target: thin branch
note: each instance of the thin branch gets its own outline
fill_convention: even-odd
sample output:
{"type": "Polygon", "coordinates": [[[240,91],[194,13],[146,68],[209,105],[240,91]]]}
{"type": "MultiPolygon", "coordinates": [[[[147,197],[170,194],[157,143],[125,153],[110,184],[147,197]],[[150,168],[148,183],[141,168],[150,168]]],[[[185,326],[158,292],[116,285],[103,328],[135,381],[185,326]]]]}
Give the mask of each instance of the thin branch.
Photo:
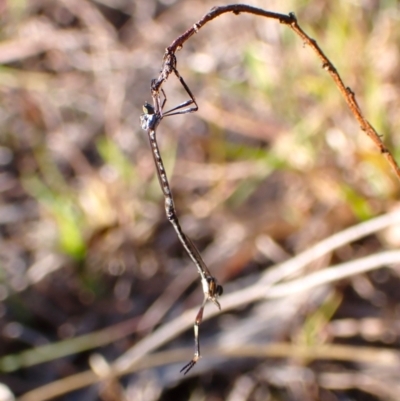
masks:
{"type": "Polygon", "coordinates": [[[225,13],[232,12],[237,15],[241,13],[248,13],[276,20],[292,29],[302,40],[306,44],[310,46],[322,63],[323,69],[327,71],[332,78],[346,102],[350,110],[358,122],[362,130],[370,137],[374,144],[385,157],[395,173],[398,179],[400,179],[400,168],[390,151],[384,144],[376,131],[364,116],[356,100],[355,95],[351,88],[345,85],[337,70],[333,64],[323,52],[315,40],[308,36],[299,25],[295,16],[293,13],[285,14],[275,13],[247,5],[241,4],[230,4],[232,5],[214,7],[190,28],[176,39],[167,47],[164,55],[162,68],[158,78],[152,81],[151,88],[154,103],[156,104],[162,86],[172,72],[176,72],[176,51],[181,49],[184,43],[192,36],[196,33],[208,22],[225,13]]]}
{"type": "Polygon", "coordinates": [[[367,272],[378,267],[400,263],[400,251],[386,251],[348,262],[332,267],[313,273],[293,281],[275,286],[267,291],[266,298],[270,299],[283,297],[292,295],[298,292],[302,292],[316,287],[338,281],[358,274],[367,272]]]}
{"type": "MultiPolygon", "coordinates": [[[[346,361],[356,363],[365,363],[381,367],[400,368],[399,352],[390,348],[340,345],[336,344],[320,344],[309,347],[300,346],[283,342],[281,343],[273,343],[262,346],[258,345],[244,344],[237,348],[206,347],[205,352],[210,355],[231,358],[296,358],[310,360],[323,360],[346,361]]],[[[17,401],[43,401],[52,399],[98,382],[102,379],[92,371],[88,370],[42,386],[27,393],[20,397],[17,401]]],[[[179,363],[187,353],[187,349],[175,349],[177,350],[164,351],[153,354],[124,370],[114,372],[113,377],[118,377],[128,374],[165,365],[166,361],[170,363],[179,363]]]]}
{"type": "Polygon", "coordinates": [[[394,211],[348,228],[329,237],[319,242],[292,258],[270,269],[265,273],[260,281],[266,284],[272,285],[294,274],[299,272],[310,263],[327,254],[343,246],[366,236],[377,232],[394,224],[400,224],[400,210],[394,211]]]}

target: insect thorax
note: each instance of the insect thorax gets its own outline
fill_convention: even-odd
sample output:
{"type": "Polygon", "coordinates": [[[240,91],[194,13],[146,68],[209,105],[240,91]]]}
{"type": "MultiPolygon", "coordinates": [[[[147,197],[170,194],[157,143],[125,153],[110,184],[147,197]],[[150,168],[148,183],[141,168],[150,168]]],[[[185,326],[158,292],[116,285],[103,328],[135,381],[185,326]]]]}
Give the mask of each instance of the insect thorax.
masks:
{"type": "Polygon", "coordinates": [[[159,119],[156,114],[151,114],[145,113],[140,116],[141,125],[142,129],[147,130],[154,130],[156,127],[159,121],[159,119]]]}

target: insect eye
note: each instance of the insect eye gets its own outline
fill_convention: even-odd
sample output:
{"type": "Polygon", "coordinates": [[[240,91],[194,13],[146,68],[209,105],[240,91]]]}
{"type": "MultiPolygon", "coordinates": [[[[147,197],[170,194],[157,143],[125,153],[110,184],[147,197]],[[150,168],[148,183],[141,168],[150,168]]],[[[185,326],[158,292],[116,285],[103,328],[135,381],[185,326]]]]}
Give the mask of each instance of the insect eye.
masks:
{"type": "Polygon", "coordinates": [[[212,277],[208,277],[207,280],[209,286],[210,292],[216,294],[217,296],[221,296],[223,292],[223,288],[222,286],[217,284],[216,280],[212,277]]]}
{"type": "Polygon", "coordinates": [[[152,107],[149,103],[145,102],[143,106],[143,112],[146,114],[152,114],[156,113],[154,111],[153,105],[152,107]]]}

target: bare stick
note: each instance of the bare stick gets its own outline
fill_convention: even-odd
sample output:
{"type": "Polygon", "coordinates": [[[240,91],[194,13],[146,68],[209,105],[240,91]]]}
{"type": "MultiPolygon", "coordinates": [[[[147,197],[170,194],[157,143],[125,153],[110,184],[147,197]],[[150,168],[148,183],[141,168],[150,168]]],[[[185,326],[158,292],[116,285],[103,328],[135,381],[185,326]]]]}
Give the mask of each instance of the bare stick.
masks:
{"type": "Polygon", "coordinates": [[[396,161],[390,151],[384,144],[376,131],[363,115],[361,110],[355,98],[355,94],[350,88],[345,85],[334,65],[323,52],[315,40],[309,37],[300,27],[294,14],[283,14],[271,12],[258,8],[242,4],[233,4],[231,5],[214,7],[190,28],[176,39],[167,47],[164,55],[162,69],[158,78],[152,81],[151,87],[153,99],[157,98],[163,84],[173,71],[177,75],[176,64],[176,51],[181,49],[183,45],[187,40],[201,29],[206,23],[227,12],[232,12],[237,15],[241,13],[248,13],[276,20],[290,27],[302,40],[306,44],[310,46],[322,63],[322,67],[330,74],[335,83],[361,128],[371,139],[380,152],[384,154],[389,164],[394,171],[398,179],[400,179],[400,169],[396,161]]]}

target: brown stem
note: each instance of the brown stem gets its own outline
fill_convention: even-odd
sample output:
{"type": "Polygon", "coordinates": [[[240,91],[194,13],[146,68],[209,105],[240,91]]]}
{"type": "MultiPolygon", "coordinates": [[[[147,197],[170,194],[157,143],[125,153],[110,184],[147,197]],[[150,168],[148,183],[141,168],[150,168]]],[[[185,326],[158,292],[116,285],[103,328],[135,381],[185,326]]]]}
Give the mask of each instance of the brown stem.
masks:
{"type": "Polygon", "coordinates": [[[220,15],[228,12],[232,12],[237,15],[243,12],[277,20],[281,23],[290,27],[302,40],[306,44],[310,46],[322,63],[322,67],[329,73],[345,100],[361,128],[371,139],[380,152],[384,154],[390,165],[394,171],[398,179],[400,179],[400,169],[396,161],[389,150],[384,144],[376,131],[363,115],[361,110],[355,98],[355,94],[350,88],[345,86],[338,72],[333,64],[323,52],[315,40],[309,37],[300,27],[294,14],[290,12],[288,15],[276,13],[247,5],[241,4],[232,4],[230,5],[214,7],[189,29],[173,41],[169,47],[167,47],[164,56],[162,69],[158,78],[153,80],[151,86],[152,94],[155,105],[158,100],[162,84],[167,80],[170,74],[176,70],[176,58],[175,54],[192,35],[196,33],[207,23],[220,15]]]}

